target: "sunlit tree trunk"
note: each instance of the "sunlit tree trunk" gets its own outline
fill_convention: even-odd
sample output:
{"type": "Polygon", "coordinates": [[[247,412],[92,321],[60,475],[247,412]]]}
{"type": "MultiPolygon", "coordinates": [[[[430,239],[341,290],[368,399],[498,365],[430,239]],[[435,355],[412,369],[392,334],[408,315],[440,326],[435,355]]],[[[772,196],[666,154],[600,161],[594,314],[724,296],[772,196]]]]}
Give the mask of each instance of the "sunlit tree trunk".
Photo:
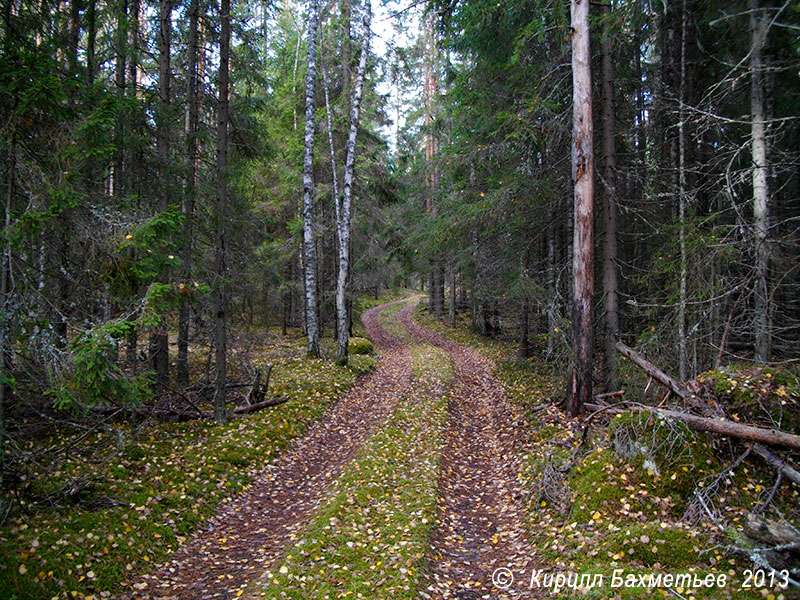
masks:
{"type": "Polygon", "coordinates": [[[592,366],[593,236],[594,166],[591,73],[591,60],[588,17],[589,13],[589,0],[571,0],[573,99],[572,176],[574,187],[573,278],[572,329],[571,335],[572,361],[568,382],[566,409],[570,415],[578,415],[592,396],[592,366]]]}
{"type": "Polygon", "coordinates": [[[315,237],[313,162],[315,125],[316,40],[319,21],[319,0],[311,0],[309,6],[307,45],[307,65],[305,99],[305,124],[303,174],[303,252],[305,299],[305,321],[307,341],[307,353],[315,358],[320,355],[319,342],[319,320],[317,296],[317,269],[315,237]]]}
{"type": "Polygon", "coordinates": [[[679,234],[680,268],[677,334],[679,380],[687,379],[688,359],[686,325],[687,295],[687,264],[686,227],[687,196],[686,159],[686,111],[685,107],[686,51],[687,19],[686,0],[682,0],[682,5],[679,94],[678,151],[679,205],[679,234]]]}
{"type": "Polygon", "coordinates": [[[337,324],[338,334],[337,363],[346,364],[348,357],[348,346],[350,325],[348,308],[346,300],[350,266],[350,249],[351,211],[355,166],[356,141],[359,124],[359,117],[371,35],[371,3],[367,0],[363,28],[363,40],[351,105],[350,128],[346,148],[345,169],[341,209],[337,211],[337,229],[339,236],[339,263],[336,294],[337,324]]]}

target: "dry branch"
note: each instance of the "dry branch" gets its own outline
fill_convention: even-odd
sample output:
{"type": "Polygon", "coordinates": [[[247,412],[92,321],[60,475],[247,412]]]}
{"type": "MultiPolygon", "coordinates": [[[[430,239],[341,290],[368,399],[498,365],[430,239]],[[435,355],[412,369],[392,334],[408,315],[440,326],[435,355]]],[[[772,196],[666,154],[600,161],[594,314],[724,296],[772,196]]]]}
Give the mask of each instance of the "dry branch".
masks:
{"type": "Polygon", "coordinates": [[[605,407],[594,404],[587,404],[586,409],[604,411],[614,414],[619,414],[631,411],[643,411],[656,413],[666,418],[678,420],[694,429],[766,444],[800,450],[800,436],[777,430],[757,427],[743,424],[721,418],[707,418],[684,412],[640,405],[630,405],[624,409],[605,407]]]}
{"type": "Polygon", "coordinates": [[[651,377],[680,397],[685,400],[691,397],[690,392],[680,383],[666,374],[656,366],[648,361],[640,354],[620,341],[615,344],[615,349],[643,370],[651,377]]]}
{"type": "Polygon", "coordinates": [[[789,465],[786,462],[763,446],[757,443],[752,446],[753,451],[775,468],[783,476],[800,485],[800,473],[789,465]]]}

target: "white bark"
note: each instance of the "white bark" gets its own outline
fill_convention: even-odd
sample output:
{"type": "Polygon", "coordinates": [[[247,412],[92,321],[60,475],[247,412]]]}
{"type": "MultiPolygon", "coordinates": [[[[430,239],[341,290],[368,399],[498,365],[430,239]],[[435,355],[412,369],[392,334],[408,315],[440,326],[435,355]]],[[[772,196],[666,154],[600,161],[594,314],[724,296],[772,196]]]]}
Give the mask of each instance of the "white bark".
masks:
{"type": "Polygon", "coordinates": [[[347,309],[346,298],[349,271],[351,215],[351,211],[355,162],[356,141],[359,123],[360,107],[363,94],[363,84],[365,76],[371,35],[371,2],[367,0],[363,26],[363,40],[351,106],[350,127],[346,149],[343,195],[340,209],[338,213],[337,229],[339,236],[339,268],[336,295],[338,338],[337,361],[343,364],[347,362],[349,335],[349,317],[347,309]]]}
{"type": "Polygon", "coordinates": [[[756,264],[756,282],[754,326],[755,334],[755,361],[764,362],[769,360],[770,351],[769,328],[768,273],[770,255],[768,243],[769,215],[768,208],[769,195],[767,178],[769,169],[767,154],[763,84],[763,61],[762,52],[765,44],[768,26],[768,21],[757,0],[750,0],[750,24],[752,44],[750,63],[752,81],[751,86],[752,151],[753,173],[752,177],[753,193],[754,236],[756,264]]]}
{"type": "Polygon", "coordinates": [[[305,114],[305,126],[303,172],[303,254],[305,293],[305,318],[308,355],[316,357],[320,356],[316,272],[317,267],[314,228],[314,193],[313,166],[315,123],[316,46],[319,17],[319,0],[311,0],[309,7],[307,43],[307,60],[305,114]]]}

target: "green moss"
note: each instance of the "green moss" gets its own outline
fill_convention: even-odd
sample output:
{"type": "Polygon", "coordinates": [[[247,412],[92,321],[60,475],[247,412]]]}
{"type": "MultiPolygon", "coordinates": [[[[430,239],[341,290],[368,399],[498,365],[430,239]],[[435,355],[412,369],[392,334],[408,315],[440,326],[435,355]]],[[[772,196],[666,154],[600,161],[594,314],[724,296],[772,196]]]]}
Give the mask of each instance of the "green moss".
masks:
{"type": "Polygon", "coordinates": [[[375,348],[373,343],[369,339],[362,337],[350,337],[348,345],[348,353],[351,355],[369,355],[375,353],[375,348]]]}
{"type": "Polygon", "coordinates": [[[664,418],[657,414],[644,411],[638,411],[616,416],[611,423],[609,429],[616,453],[649,477],[654,492],[672,497],[679,510],[691,496],[698,480],[711,473],[716,466],[713,448],[707,435],[692,430],[682,423],[664,418]]]}
{"type": "Polygon", "coordinates": [[[375,368],[377,361],[375,357],[357,354],[349,357],[348,364],[349,368],[355,373],[360,375],[365,374],[371,371],[375,368]]]}

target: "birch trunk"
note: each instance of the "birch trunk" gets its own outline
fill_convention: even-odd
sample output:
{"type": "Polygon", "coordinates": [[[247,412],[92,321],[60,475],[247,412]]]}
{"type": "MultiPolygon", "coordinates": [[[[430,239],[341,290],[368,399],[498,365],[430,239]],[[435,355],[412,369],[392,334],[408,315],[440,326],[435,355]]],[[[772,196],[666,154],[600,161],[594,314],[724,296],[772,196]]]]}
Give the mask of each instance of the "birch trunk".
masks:
{"type": "Polygon", "coordinates": [[[307,352],[309,356],[319,357],[319,322],[317,296],[316,269],[317,269],[314,224],[314,193],[313,166],[315,123],[316,42],[319,17],[319,0],[311,0],[309,7],[307,43],[307,65],[305,99],[305,126],[303,172],[303,254],[305,301],[305,320],[307,340],[307,352]]]}
{"type": "Polygon", "coordinates": [[[360,109],[363,93],[363,86],[369,52],[371,33],[371,2],[367,0],[363,26],[363,40],[351,105],[350,127],[346,149],[345,168],[341,208],[338,212],[337,229],[339,236],[339,265],[336,294],[337,324],[337,363],[346,365],[348,358],[348,346],[350,330],[349,321],[349,314],[346,298],[349,275],[351,212],[355,163],[356,141],[359,123],[360,109]]]}
{"type": "Polygon", "coordinates": [[[750,0],[750,25],[752,45],[750,58],[751,78],[751,114],[752,123],[751,136],[753,172],[752,176],[753,198],[755,273],[756,284],[754,325],[755,335],[755,348],[754,357],[757,362],[769,361],[770,351],[769,326],[768,273],[770,257],[768,242],[769,216],[768,164],[763,84],[764,69],[762,52],[765,44],[768,26],[768,21],[757,0],[750,0]]]}
{"type": "Polygon", "coordinates": [[[221,0],[220,5],[221,28],[219,49],[220,53],[217,146],[217,170],[218,186],[216,214],[215,275],[215,291],[214,308],[215,330],[215,382],[213,403],[215,420],[219,423],[224,423],[226,419],[226,387],[227,371],[226,366],[227,344],[226,316],[227,304],[225,279],[226,271],[226,234],[228,193],[227,182],[228,126],[229,65],[231,32],[231,0],[221,0]]]}
{"type": "Polygon", "coordinates": [[[572,172],[574,187],[573,276],[573,294],[571,344],[573,356],[573,362],[568,380],[566,410],[572,416],[579,414],[592,395],[592,357],[593,229],[594,171],[590,41],[588,20],[589,12],[589,0],[571,0],[573,99],[572,172]]]}

